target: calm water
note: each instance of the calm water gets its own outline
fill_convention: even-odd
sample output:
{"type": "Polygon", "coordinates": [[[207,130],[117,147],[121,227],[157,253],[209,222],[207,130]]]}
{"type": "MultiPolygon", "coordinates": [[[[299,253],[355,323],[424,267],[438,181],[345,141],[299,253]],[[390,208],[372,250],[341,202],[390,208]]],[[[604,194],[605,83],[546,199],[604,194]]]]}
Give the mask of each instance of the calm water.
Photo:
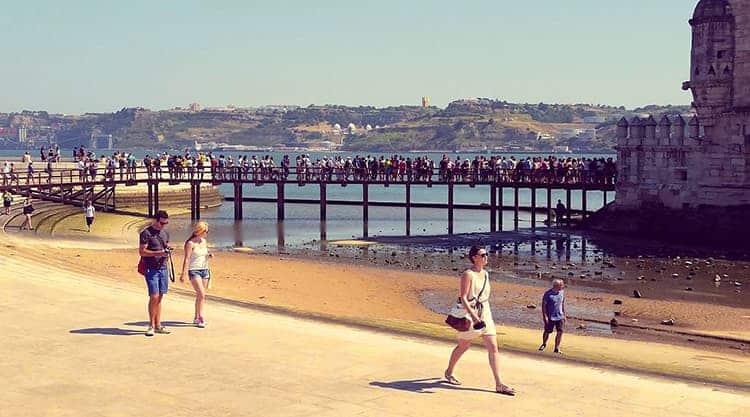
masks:
{"type": "MultiPolygon", "coordinates": [[[[226,202],[219,208],[202,211],[202,218],[212,226],[211,241],[218,246],[241,246],[258,247],[276,245],[280,243],[290,246],[302,245],[320,239],[319,205],[305,205],[287,204],[285,209],[286,219],[282,224],[276,224],[276,203],[243,203],[244,221],[236,222],[233,218],[233,202],[226,202]]],[[[327,206],[326,232],[328,240],[358,238],[363,235],[362,206],[327,206]]],[[[369,236],[405,236],[405,208],[369,207],[369,236]]],[[[446,234],[448,230],[447,210],[412,208],[411,232],[413,236],[446,234]]],[[[469,210],[454,210],[454,233],[489,232],[489,211],[469,210]]],[[[474,204],[489,203],[489,187],[478,185],[473,189],[467,186],[454,186],[454,202],[464,204],[474,204]]],[[[424,186],[412,185],[412,201],[416,203],[447,203],[447,186],[434,185],[431,189],[424,186]]],[[[405,188],[399,185],[385,186],[369,185],[369,201],[404,202],[405,188]]],[[[328,185],[327,199],[356,201],[362,199],[362,187],[355,185],[345,187],[328,185]]],[[[319,188],[312,184],[301,187],[295,184],[288,184],[285,188],[286,198],[319,199],[319,188]]],[[[244,186],[243,197],[276,197],[275,185],[255,186],[250,184],[244,186]]],[[[595,210],[603,206],[603,192],[589,192],[587,202],[588,210],[595,210]]],[[[176,235],[187,234],[190,228],[190,219],[173,219],[173,230],[176,235]]],[[[503,212],[502,226],[504,230],[512,230],[514,226],[512,210],[503,212]]],[[[530,213],[522,211],[519,215],[519,229],[530,228],[530,213]]],[[[530,206],[531,190],[522,190],[519,194],[520,206],[530,206]]],[[[24,151],[1,150],[0,158],[20,158],[24,151]]],[[[512,189],[504,189],[503,203],[509,206],[513,204],[514,193],[512,189]]],[[[572,194],[572,208],[581,209],[581,192],[575,190],[572,194]]],[[[537,190],[537,206],[546,205],[546,190],[537,190]]],[[[553,191],[553,205],[560,199],[565,202],[565,191],[553,191]]],[[[310,153],[313,160],[328,155],[354,156],[355,154],[340,153],[336,154],[310,153]]],[[[280,161],[284,153],[258,151],[257,155],[271,154],[276,161],[280,161]]],[[[232,186],[224,185],[219,188],[225,196],[232,196],[232,186]]],[[[547,215],[540,210],[537,216],[537,225],[541,226],[547,215]]],[[[535,154],[510,153],[497,155],[523,157],[541,155],[535,154]]],[[[615,157],[615,155],[571,155],[562,156],[581,157],[615,157]]],[[[458,156],[473,158],[474,154],[447,154],[454,159],[458,156]]],[[[436,160],[442,158],[442,153],[426,153],[430,157],[436,160]]],[[[156,151],[135,151],[137,156],[141,157],[156,151]]],[[[252,152],[233,152],[233,158],[252,152]]],[[[63,157],[70,157],[71,150],[62,150],[63,157]]],[[[403,153],[413,158],[425,153],[403,153]]],[[[608,193],[608,202],[614,200],[614,193],[608,193]]],[[[33,157],[38,157],[38,151],[31,151],[33,157]]],[[[288,153],[293,160],[297,154],[288,153]]]]}

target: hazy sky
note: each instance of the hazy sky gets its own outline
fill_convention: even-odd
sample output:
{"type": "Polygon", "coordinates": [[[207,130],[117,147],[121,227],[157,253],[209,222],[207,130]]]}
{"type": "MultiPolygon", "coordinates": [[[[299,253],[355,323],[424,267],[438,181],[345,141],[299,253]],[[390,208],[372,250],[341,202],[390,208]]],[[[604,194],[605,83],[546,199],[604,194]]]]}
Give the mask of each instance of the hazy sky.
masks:
{"type": "Polygon", "coordinates": [[[261,1],[130,0],[126,1],[23,1],[5,1],[0,11],[0,111],[39,109],[68,113],[117,110],[123,107],[140,106],[156,109],[184,106],[196,100],[205,106],[281,104],[318,104],[377,105],[417,104],[424,94],[441,107],[456,98],[491,97],[517,102],[601,103],[631,107],[654,103],[688,104],[691,96],[680,90],[681,82],[689,78],[690,29],[687,21],[697,0],[491,0],[261,1]]]}

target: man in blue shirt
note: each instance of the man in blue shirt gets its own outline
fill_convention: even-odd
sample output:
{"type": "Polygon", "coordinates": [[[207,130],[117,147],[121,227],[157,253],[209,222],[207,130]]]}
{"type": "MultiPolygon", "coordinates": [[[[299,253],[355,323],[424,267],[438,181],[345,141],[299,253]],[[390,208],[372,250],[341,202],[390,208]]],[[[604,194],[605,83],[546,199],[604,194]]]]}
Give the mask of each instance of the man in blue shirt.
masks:
{"type": "Polygon", "coordinates": [[[552,288],[546,291],[543,296],[542,303],[542,313],[544,324],[544,330],[542,344],[539,348],[539,351],[544,351],[549,336],[555,328],[556,333],[554,353],[562,354],[559,348],[562,338],[564,325],[566,320],[566,313],[564,295],[563,289],[565,285],[563,279],[554,279],[552,282],[552,288]]]}
{"type": "Polygon", "coordinates": [[[169,217],[166,211],[159,210],[152,224],[141,232],[139,238],[139,253],[145,264],[145,280],[147,285],[149,296],[148,310],[149,314],[149,326],[145,336],[152,336],[156,333],[165,334],[171,333],[161,323],[161,305],[163,297],[167,292],[169,276],[168,269],[169,255],[172,249],[168,244],[170,240],[169,234],[165,229],[169,222],[169,217]]]}

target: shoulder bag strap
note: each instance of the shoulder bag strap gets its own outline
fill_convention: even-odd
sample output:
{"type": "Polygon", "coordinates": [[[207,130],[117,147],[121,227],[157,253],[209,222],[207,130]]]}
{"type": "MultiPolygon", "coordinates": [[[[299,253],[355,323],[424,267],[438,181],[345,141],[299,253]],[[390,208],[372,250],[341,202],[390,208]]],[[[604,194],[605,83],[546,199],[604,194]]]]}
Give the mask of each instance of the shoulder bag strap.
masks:
{"type": "Polygon", "coordinates": [[[485,277],[482,288],[476,298],[477,302],[479,302],[479,300],[483,292],[486,287],[488,280],[489,274],[486,270],[485,272],[485,277]]]}

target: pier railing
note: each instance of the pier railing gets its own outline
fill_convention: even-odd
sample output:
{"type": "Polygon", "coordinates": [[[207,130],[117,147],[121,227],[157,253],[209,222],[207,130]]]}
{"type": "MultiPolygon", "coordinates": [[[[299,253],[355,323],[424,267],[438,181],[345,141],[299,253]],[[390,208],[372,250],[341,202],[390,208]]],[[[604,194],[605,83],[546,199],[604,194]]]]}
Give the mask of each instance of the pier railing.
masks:
{"type": "Polygon", "coordinates": [[[413,183],[521,184],[592,185],[613,186],[616,181],[616,173],[592,172],[584,170],[515,169],[459,170],[423,169],[406,171],[394,169],[377,170],[341,169],[320,167],[302,168],[286,168],[282,167],[264,168],[224,167],[213,168],[179,167],[149,167],[139,166],[130,168],[56,168],[46,170],[2,172],[2,186],[72,183],[103,183],[109,181],[138,181],[146,179],[154,180],[187,181],[211,181],[222,182],[245,181],[268,182],[286,181],[291,182],[338,183],[349,182],[392,183],[396,184],[413,183]]]}

